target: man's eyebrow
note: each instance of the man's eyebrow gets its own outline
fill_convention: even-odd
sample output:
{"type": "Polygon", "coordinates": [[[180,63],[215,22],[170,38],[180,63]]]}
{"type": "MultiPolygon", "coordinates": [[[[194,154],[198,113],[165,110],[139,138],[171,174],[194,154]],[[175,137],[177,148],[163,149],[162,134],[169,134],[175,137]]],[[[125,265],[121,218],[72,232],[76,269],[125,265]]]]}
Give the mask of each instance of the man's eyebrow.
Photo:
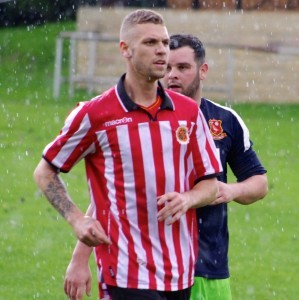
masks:
{"type": "Polygon", "coordinates": [[[180,66],[190,66],[190,63],[186,62],[178,62],[177,65],[180,66]]]}

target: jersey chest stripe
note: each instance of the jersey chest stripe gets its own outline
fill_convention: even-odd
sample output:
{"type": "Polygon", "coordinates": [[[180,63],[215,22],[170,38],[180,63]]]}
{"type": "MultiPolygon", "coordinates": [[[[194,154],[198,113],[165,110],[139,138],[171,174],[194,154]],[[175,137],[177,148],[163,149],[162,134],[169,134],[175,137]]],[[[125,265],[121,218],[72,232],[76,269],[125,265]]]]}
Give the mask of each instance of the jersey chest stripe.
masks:
{"type": "MultiPolygon", "coordinates": [[[[187,240],[179,246],[182,252],[181,251],[182,258],[182,262],[183,268],[188,268],[186,267],[190,265],[190,260],[192,257],[193,249],[194,251],[193,246],[190,239],[187,240]]],[[[183,222],[181,222],[180,231],[180,241],[184,241],[186,236],[190,235],[191,234],[189,229],[188,226],[186,215],[182,216],[183,220],[183,222]]],[[[183,289],[189,282],[188,272],[184,272],[184,273],[181,284],[183,289]]]]}
{"type": "MultiPolygon", "coordinates": [[[[141,265],[140,266],[140,272],[149,267],[152,269],[152,272],[145,271],[145,274],[148,276],[146,280],[150,286],[156,287],[157,283],[154,275],[156,269],[156,265],[154,261],[152,250],[153,246],[150,236],[152,231],[150,228],[151,224],[149,220],[149,213],[147,205],[146,190],[135,190],[137,202],[138,210],[138,225],[140,229],[141,235],[141,243],[140,247],[143,247],[143,252],[138,252],[141,265]]],[[[146,179],[144,169],[141,162],[144,160],[144,154],[142,150],[142,141],[139,130],[130,130],[130,137],[131,147],[134,148],[133,164],[135,177],[136,186],[146,186],[146,179]]]]}
{"type": "MultiPolygon", "coordinates": [[[[171,125],[167,122],[163,122],[160,127],[162,139],[163,153],[167,153],[172,156],[168,157],[165,157],[164,162],[164,168],[166,172],[165,192],[170,192],[174,191],[176,187],[175,166],[174,162],[175,158],[174,150],[174,143],[176,143],[173,134],[169,134],[170,128],[171,130],[171,125]],[[172,151],[167,151],[168,146],[172,148],[172,151]]],[[[177,258],[175,254],[174,245],[174,240],[173,235],[172,226],[168,226],[164,224],[164,229],[165,239],[169,254],[169,258],[166,262],[166,266],[172,265],[176,268],[172,268],[172,272],[171,277],[168,272],[168,279],[167,281],[168,285],[172,285],[177,284],[177,258]]]]}
{"type": "MultiPolygon", "coordinates": [[[[173,165],[170,170],[166,170],[164,161],[169,161],[169,155],[171,159],[173,150],[172,145],[172,132],[171,127],[169,122],[160,122],[158,123],[152,123],[151,128],[156,134],[152,134],[154,161],[156,168],[157,174],[163,174],[163,176],[159,176],[156,180],[157,191],[157,195],[162,195],[167,192],[173,190],[166,190],[166,181],[168,177],[168,172],[173,171],[173,165]],[[158,130],[153,129],[155,126],[159,127],[158,130]],[[167,157],[164,157],[165,153],[167,153],[167,157]]],[[[173,277],[173,270],[177,269],[172,267],[176,260],[171,261],[170,256],[169,245],[171,248],[171,244],[167,244],[167,237],[164,230],[167,225],[164,223],[158,222],[159,232],[158,230],[161,243],[161,247],[165,254],[163,259],[164,269],[164,274],[161,270],[159,277],[164,279],[163,286],[159,286],[159,288],[163,288],[171,291],[171,284],[173,277]]],[[[170,239],[172,242],[172,234],[170,234],[170,239]]],[[[171,181],[171,176],[169,178],[171,181]]],[[[172,176],[173,179],[173,173],[172,176]]]]}
{"type": "MultiPolygon", "coordinates": [[[[141,233],[142,232],[141,227],[130,226],[130,224],[139,224],[141,217],[139,214],[140,211],[144,212],[138,203],[138,191],[132,188],[136,186],[134,171],[133,155],[129,149],[136,149],[138,137],[132,137],[127,126],[117,126],[117,132],[120,148],[120,152],[124,173],[124,189],[127,218],[130,222],[128,225],[128,232],[132,240],[131,241],[133,247],[134,243],[136,247],[131,249],[130,254],[132,254],[133,259],[129,266],[128,274],[132,275],[136,274],[138,280],[135,280],[136,285],[138,281],[144,282],[148,282],[148,272],[145,267],[147,263],[147,257],[143,245],[141,233]],[[130,202],[127,200],[130,199],[130,202]]],[[[138,288],[138,285],[137,285],[133,288],[138,288]]]]}
{"type": "MultiPolygon", "coordinates": [[[[171,191],[176,190],[180,192],[184,191],[187,186],[188,173],[185,177],[186,166],[189,164],[186,156],[188,145],[184,144],[177,145],[179,144],[173,134],[174,130],[171,130],[172,134],[168,134],[169,131],[166,125],[171,126],[165,122],[161,128],[164,153],[172,153],[171,159],[164,159],[169,163],[164,167],[167,173],[166,178],[166,190],[171,191]],[[165,150],[171,145],[172,151],[165,150]],[[176,172],[177,178],[175,175],[175,169],[180,170],[176,172]],[[177,161],[183,161],[179,165],[177,161]],[[172,161],[172,164],[169,162],[172,161]]],[[[170,286],[183,285],[183,278],[179,278],[178,274],[184,269],[182,253],[179,249],[186,241],[188,244],[188,234],[184,237],[180,235],[179,231],[180,227],[179,222],[170,227],[166,225],[164,229],[166,242],[167,246],[170,251],[169,261],[173,265],[172,274],[165,274],[169,276],[167,282],[170,286]]],[[[187,125],[186,121],[179,121],[178,125],[187,125]]],[[[193,166],[191,159],[191,165],[193,166]]]]}
{"type": "Polygon", "coordinates": [[[128,201],[135,201],[130,194],[128,198],[128,192],[125,187],[126,179],[126,175],[130,173],[130,164],[124,165],[122,158],[122,154],[126,158],[131,157],[127,150],[130,148],[121,149],[119,145],[127,145],[128,137],[126,130],[127,126],[120,126],[116,129],[108,131],[108,139],[109,145],[113,145],[110,156],[113,165],[109,169],[114,169],[114,182],[115,198],[111,199],[115,204],[119,219],[121,231],[117,242],[119,245],[123,243],[127,246],[125,248],[119,247],[119,254],[117,274],[118,280],[122,281],[127,277],[126,282],[131,282],[130,287],[133,288],[137,288],[137,280],[129,280],[129,277],[137,276],[138,270],[137,255],[134,246],[134,239],[129,221],[131,216],[136,219],[136,213],[132,207],[135,207],[135,203],[131,203],[128,201]],[[130,260],[127,260],[127,265],[123,264],[122,257],[126,256],[129,253],[130,260]],[[119,166],[116,171],[115,166],[119,166]]]}
{"type": "MultiPolygon", "coordinates": [[[[108,226],[108,234],[113,242],[119,245],[119,248],[113,247],[113,245],[110,246],[110,253],[108,253],[109,260],[111,260],[111,264],[105,269],[114,268],[110,270],[112,270],[114,276],[115,277],[111,278],[111,274],[107,273],[105,279],[108,284],[111,283],[118,282],[122,286],[126,286],[127,282],[127,278],[122,276],[128,269],[128,258],[126,254],[124,254],[128,252],[128,243],[126,240],[119,238],[122,236],[121,231],[123,226],[120,220],[120,216],[116,201],[115,176],[114,177],[113,167],[114,165],[112,151],[109,145],[109,140],[107,135],[105,131],[98,132],[98,139],[99,145],[102,151],[104,159],[104,166],[103,172],[106,179],[107,191],[109,191],[107,195],[109,199],[110,203],[110,211],[109,216],[110,220],[108,220],[110,226],[108,226]],[[120,251],[120,249],[124,250],[126,251],[120,251]],[[121,261],[121,264],[118,263],[121,261]]],[[[108,263],[105,260],[103,263],[104,264],[108,263]]]]}
{"type": "MultiPolygon", "coordinates": [[[[100,144],[104,145],[113,144],[112,149],[105,147],[104,155],[105,157],[105,176],[110,187],[115,192],[109,194],[109,198],[112,203],[111,208],[114,217],[116,221],[116,225],[120,231],[119,240],[115,241],[118,245],[122,245],[119,252],[118,258],[117,281],[120,286],[126,286],[128,282],[128,275],[130,278],[130,287],[136,288],[138,282],[142,282],[144,288],[146,288],[145,283],[148,287],[148,279],[146,275],[149,272],[144,268],[147,264],[146,260],[146,256],[142,254],[144,251],[141,246],[141,242],[138,243],[138,235],[142,232],[142,228],[136,227],[136,220],[137,216],[136,205],[136,197],[138,200],[138,193],[135,189],[137,183],[132,175],[132,170],[136,163],[134,165],[134,158],[138,160],[135,154],[141,153],[140,148],[136,147],[136,139],[139,140],[138,136],[132,138],[126,125],[117,127],[116,133],[110,130],[108,134],[109,138],[106,142],[104,138],[105,134],[101,133],[100,144]],[[110,170],[114,170],[115,159],[121,161],[122,169],[118,169],[115,173],[110,170]],[[133,258],[129,261],[123,258],[129,252],[133,258]],[[135,247],[142,250],[137,253],[137,251],[134,247],[134,242],[140,246],[135,247]],[[141,273],[138,267],[143,268],[142,273],[145,280],[142,281],[141,273]],[[117,190],[121,190],[119,195],[117,190]],[[131,283],[135,282],[136,286],[131,283]]],[[[143,208],[145,203],[144,197],[141,197],[143,208]]],[[[141,169],[137,169],[139,173],[141,169]]],[[[113,230],[110,231],[112,235],[113,230]]]]}
{"type": "MultiPolygon", "coordinates": [[[[157,196],[156,185],[151,184],[156,181],[156,167],[154,157],[153,147],[154,147],[149,125],[148,123],[138,124],[138,131],[140,142],[143,162],[144,168],[145,192],[145,199],[148,213],[147,224],[147,229],[149,232],[150,241],[148,241],[151,248],[148,252],[150,256],[151,262],[155,268],[155,273],[159,270],[164,270],[164,266],[163,259],[160,254],[162,250],[160,242],[157,238],[159,234],[157,215],[158,209],[157,205],[157,201],[156,194],[157,196]]],[[[155,281],[155,286],[160,283],[156,281],[162,276],[155,276],[155,278],[150,278],[151,282],[155,281]]]]}
{"type": "MultiPolygon", "coordinates": [[[[168,151],[168,157],[166,157],[163,160],[164,165],[164,169],[167,175],[165,179],[165,191],[168,192],[173,191],[175,187],[174,183],[175,179],[174,172],[174,165],[172,162],[174,161],[173,154],[173,149],[172,151],[168,151]]],[[[173,145],[173,135],[169,134],[169,122],[160,122],[160,128],[162,144],[162,154],[167,153],[167,149],[168,147],[173,145]]]]}
{"type": "MultiPolygon", "coordinates": [[[[183,145],[185,144],[181,145],[180,146],[180,160],[179,158],[180,163],[179,167],[180,171],[180,188],[179,192],[183,192],[186,190],[186,186],[185,184],[186,180],[185,173],[185,169],[187,161],[185,157],[186,155],[187,149],[187,145],[183,145]]],[[[184,121],[179,121],[180,126],[185,125],[183,126],[187,126],[187,123],[184,121]]]]}

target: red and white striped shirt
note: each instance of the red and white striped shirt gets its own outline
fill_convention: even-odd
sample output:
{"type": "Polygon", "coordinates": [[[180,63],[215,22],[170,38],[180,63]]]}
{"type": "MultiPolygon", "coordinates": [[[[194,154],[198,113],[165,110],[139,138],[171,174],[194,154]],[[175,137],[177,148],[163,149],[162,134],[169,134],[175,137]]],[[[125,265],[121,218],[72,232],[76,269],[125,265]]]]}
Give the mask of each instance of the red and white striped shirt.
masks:
{"type": "Polygon", "coordinates": [[[130,100],[125,91],[122,78],[117,85],[98,97],[78,105],[67,118],[64,126],[57,138],[44,149],[43,156],[48,162],[63,172],[67,172],[80,160],[84,157],[91,200],[96,207],[96,216],[112,241],[112,245],[99,245],[96,250],[97,260],[102,272],[106,284],[127,288],[150,289],[171,291],[183,289],[192,285],[197,249],[197,228],[195,210],[190,210],[171,226],[157,220],[157,214],[160,209],[157,204],[157,197],[168,192],[184,192],[193,187],[195,180],[216,176],[222,169],[216,154],[216,150],[205,121],[195,101],[171,91],[166,92],[159,85],[158,92],[162,99],[162,104],[155,118],[130,100]]]}

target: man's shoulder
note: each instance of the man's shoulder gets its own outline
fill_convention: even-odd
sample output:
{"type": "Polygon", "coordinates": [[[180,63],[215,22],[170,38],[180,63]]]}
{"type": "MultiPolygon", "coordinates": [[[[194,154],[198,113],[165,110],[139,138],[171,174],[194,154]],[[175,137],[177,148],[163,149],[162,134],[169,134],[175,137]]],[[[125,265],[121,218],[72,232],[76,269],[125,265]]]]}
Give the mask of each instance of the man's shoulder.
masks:
{"type": "Polygon", "coordinates": [[[115,91],[115,87],[113,87],[109,89],[85,102],[87,106],[94,107],[94,106],[101,105],[101,106],[114,100],[117,100],[117,97],[115,91]]]}
{"type": "Polygon", "coordinates": [[[237,112],[235,110],[228,106],[220,104],[210,100],[211,99],[202,98],[201,105],[202,106],[200,106],[203,111],[206,110],[210,112],[212,111],[213,112],[224,117],[229,118],[233,118],[238,120],[242,119],[241,118],[237,112]]]}
{"type": "Polygon", "coordinates": [[[234,110],[227,106],[222,104],[218,103],[206,98],[202,98],[201,102],[201,106],[202,105],[215,109],[213,110],[216,110],[222,111],[230,113],[234,111],[234,110]]]}

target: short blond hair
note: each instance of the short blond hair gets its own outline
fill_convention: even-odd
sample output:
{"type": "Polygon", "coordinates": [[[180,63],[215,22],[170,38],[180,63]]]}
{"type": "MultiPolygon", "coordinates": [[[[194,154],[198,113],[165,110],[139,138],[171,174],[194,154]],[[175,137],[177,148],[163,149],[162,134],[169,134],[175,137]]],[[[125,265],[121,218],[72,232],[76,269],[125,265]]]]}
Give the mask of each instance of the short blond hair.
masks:
{"type": "Polygon", "coordinates": [[[125,17],[122,22],[120,30],[120,39],[122,39],[129,30],[136,25],[150,23],[160,25],[165,25],[165,23],[163,17],[158,13],[152,10],[146,9],[139,9],[132,12],[125,17]]]}

